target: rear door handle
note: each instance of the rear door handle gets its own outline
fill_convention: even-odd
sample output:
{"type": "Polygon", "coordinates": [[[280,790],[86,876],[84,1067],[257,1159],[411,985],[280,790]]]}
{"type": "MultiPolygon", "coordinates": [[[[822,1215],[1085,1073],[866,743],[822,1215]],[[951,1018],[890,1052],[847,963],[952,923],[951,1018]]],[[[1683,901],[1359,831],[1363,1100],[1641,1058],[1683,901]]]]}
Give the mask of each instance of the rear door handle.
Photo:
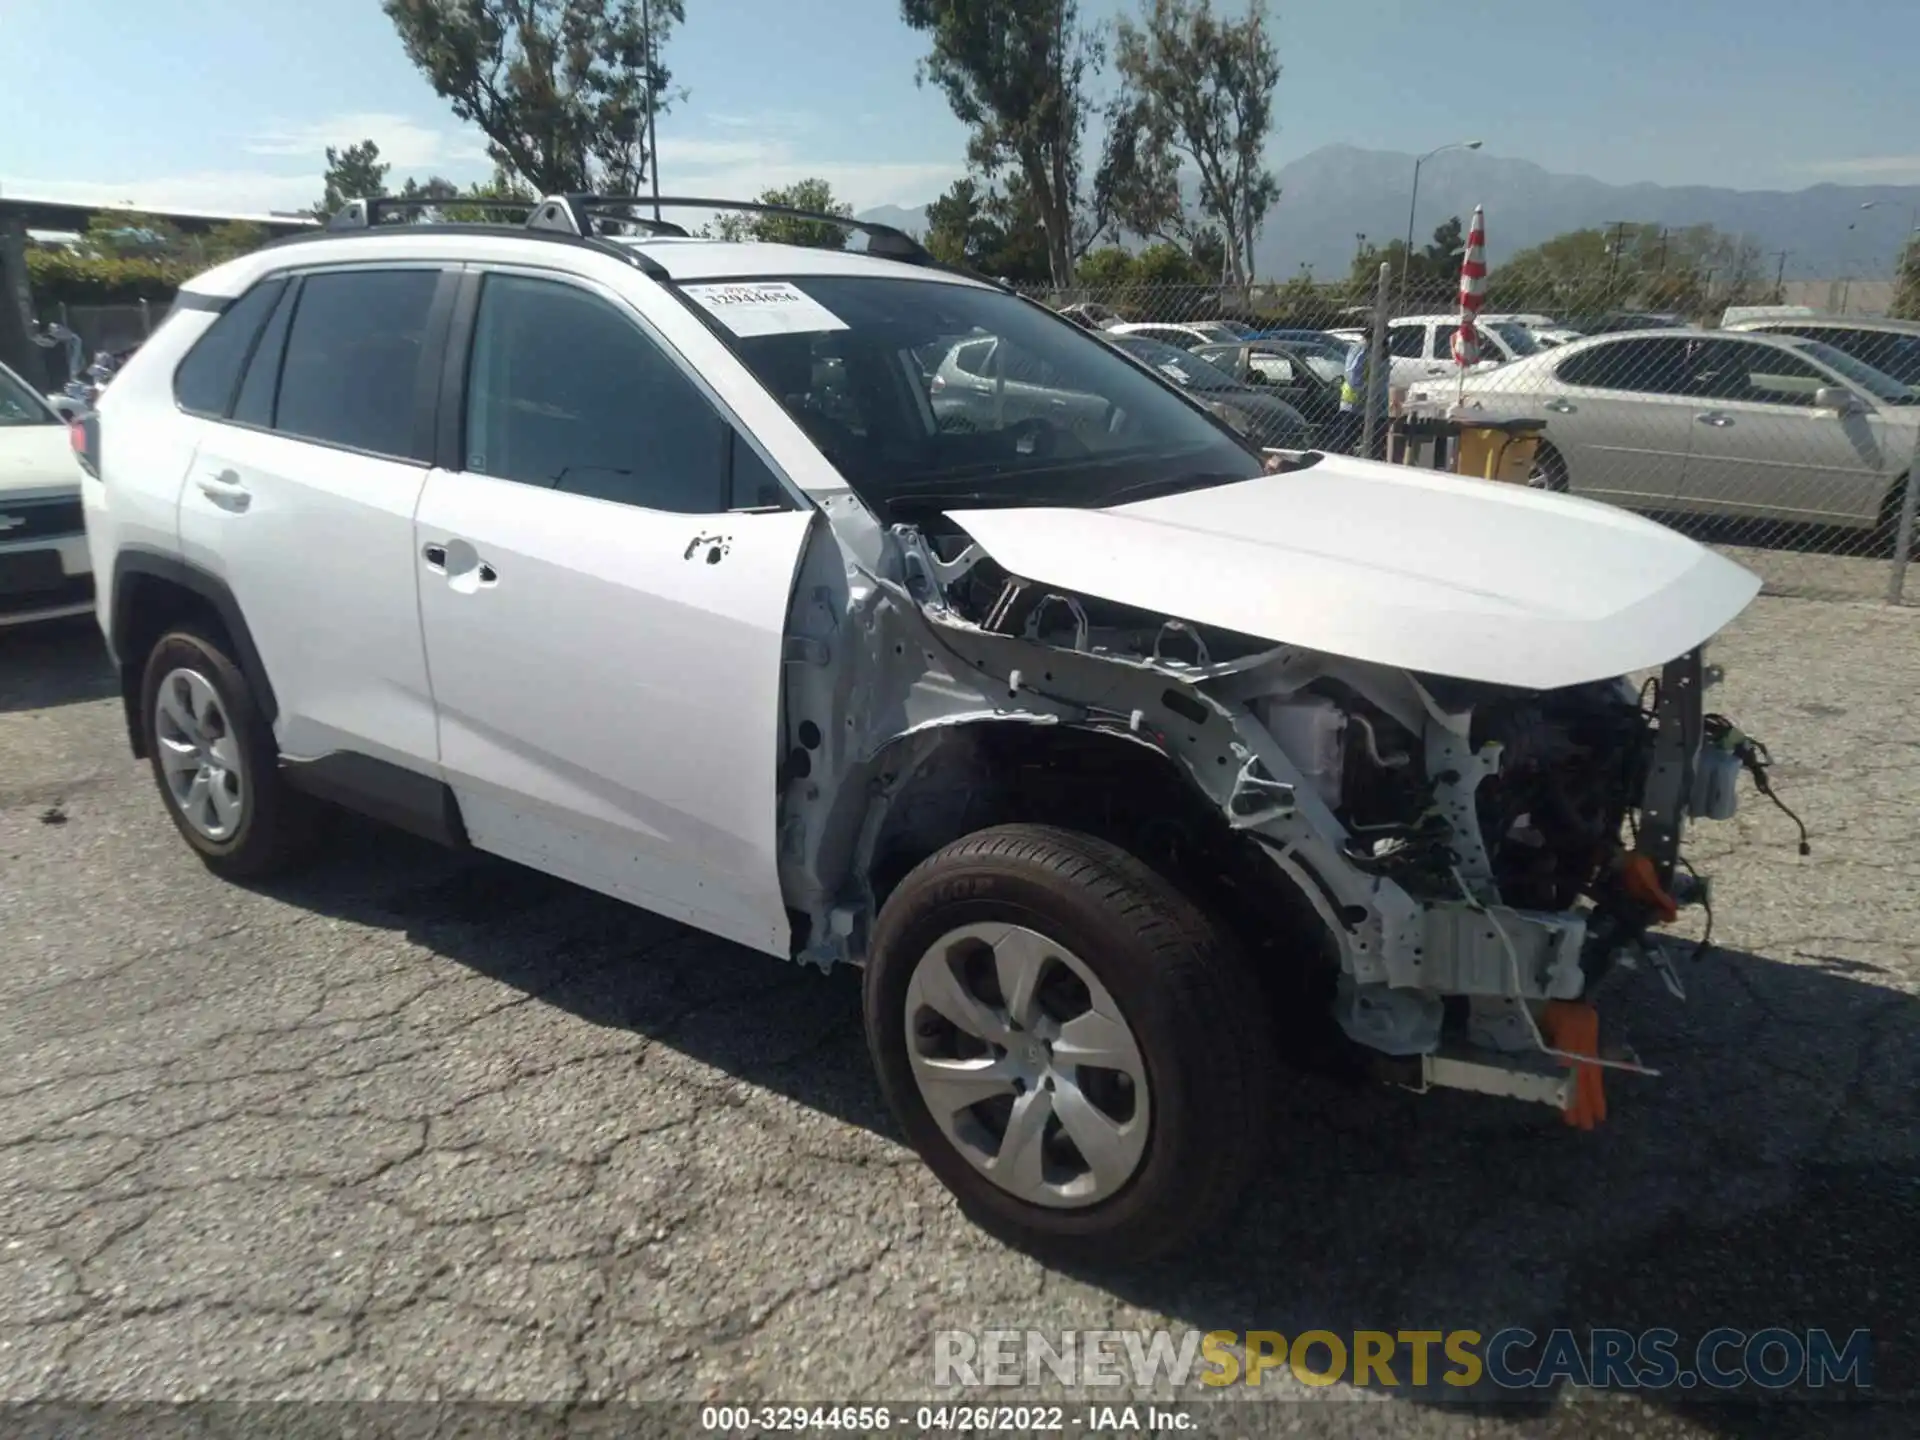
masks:
{"type": "Polygon", "coordinates": [[[1718,412],[1707,412],[1696,415],[1696,422],[1719,428],[1729,427],[1734,423],[1732,417],[1718,412]]]}
{"type": "Polygon", "coordinates": [[[1555,399],[1544,402],[1542,408],[1557,414],[1570,414],[1575,412],[1576,408],[1572,403],[1564,400],[1555,399]]]}
{"type": "Polygon", "coordinates": [[[225,509],[244,510],[250,503],[250,492],[236,471],[229,468],[212,475],[204,475],[196,482],[202,494],[225,509]]]}

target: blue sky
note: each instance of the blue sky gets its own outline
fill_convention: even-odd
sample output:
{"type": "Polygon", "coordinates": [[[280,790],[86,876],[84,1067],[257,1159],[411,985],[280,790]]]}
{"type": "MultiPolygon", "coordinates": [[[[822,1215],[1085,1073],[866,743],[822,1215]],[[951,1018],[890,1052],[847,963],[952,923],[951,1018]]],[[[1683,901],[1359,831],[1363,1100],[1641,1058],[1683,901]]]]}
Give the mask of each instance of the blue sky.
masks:
{"type": "MultiPolygon", "coordinates": [[[[1615,182],[1704,183],[1787,190],[1817,183],[1920,183],[1920,91],[1912,72],[1913,0],[1511,0],[1275,0],[1271,8],[1283,65],[1271,157],[1277,164],[1331,141],[1406,151],[1479,136],[1489,151],[1615,182]]],[[[488,172],[478,137],[464,131],[408,63],[375,0],[0,0],[0,191],[219,209],[293,208],[317,199],[323,147],[374,137],[400,175],[437,172],[462,181],[488,172]]],[[[924,203],[962,171],[965,136],[938,93],[913,81],[923,39],[899,23],[897,0],[686,0],[688,21],[671,42],[668,61],[691,96],[659,123],[666,188],[742,194],[817,173],[858,206],[924,203]]],[[[1131,8],[1132,0],[1082,0],[1095,17],[1131,8]]]]}

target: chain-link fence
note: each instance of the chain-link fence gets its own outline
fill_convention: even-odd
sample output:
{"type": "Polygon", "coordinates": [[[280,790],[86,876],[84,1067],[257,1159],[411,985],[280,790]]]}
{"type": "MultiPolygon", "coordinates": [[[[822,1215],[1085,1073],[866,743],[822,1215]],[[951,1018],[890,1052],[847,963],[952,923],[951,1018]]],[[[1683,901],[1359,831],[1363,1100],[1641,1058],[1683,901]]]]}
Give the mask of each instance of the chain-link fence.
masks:
{"type": "MultiPolygon", "coordinates": [[[[1476,475],[1488,458],[1461,437],[1497,422],[1533,422],[1533,459],[1508,478],[1641,511],[1734,554],[1778,592],[1868,598],[1899,595],[1914,522],[1907,488],[1920,448],[1920,324],[1776,303],[1773,287],[1730,294],[1697,284],[1670,286],[1658,307],[1637,308],[1619,285],[1503,287],[1496,276],[1478,327],[1479,360],[1464,368],[1454,356],[1459,304],[1455,284],[1390,285],[1384,332],[1383,430],[1375,449],[1396,460],[1451,468],[1463,454],[1476,475]]],[[[1356,453],[1361,423],[1340,404],[1350,345],[1370,339],[1374,307],[1364,291],[1297,281],[1238,293],[1215,287],[1130,285],[1031,292],[1153,362],[1177,382],[1225,401],[1234,387],[1294,406],[1307,423],[1315,447],[1356,453]]],[[[1887,306],[1902,306],[1897,286],[1883,284],[1887,306]]]]}

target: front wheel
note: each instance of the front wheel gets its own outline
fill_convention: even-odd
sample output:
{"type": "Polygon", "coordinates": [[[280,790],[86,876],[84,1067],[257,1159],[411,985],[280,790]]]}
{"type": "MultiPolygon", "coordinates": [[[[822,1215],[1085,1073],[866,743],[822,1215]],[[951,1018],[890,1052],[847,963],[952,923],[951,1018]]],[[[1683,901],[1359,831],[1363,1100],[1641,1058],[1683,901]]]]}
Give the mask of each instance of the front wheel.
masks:
{"type": "Polygon", "coordinates": [[[1067,1261],[1137,1260],[1181,1247],[1224,1221],[1256,1170],[1268,1129],[1274,1059],[1256,981],[1232,941],[1163,877],[1129,854],[1092,836],[1045,827],[1012,824],[979,832],[944,848],[915,869],[888,898],[876,925],[864,986],[867,1037],[886,1098],[909,1140],[973,1220],[1011,1243],[1067,1261]]]}

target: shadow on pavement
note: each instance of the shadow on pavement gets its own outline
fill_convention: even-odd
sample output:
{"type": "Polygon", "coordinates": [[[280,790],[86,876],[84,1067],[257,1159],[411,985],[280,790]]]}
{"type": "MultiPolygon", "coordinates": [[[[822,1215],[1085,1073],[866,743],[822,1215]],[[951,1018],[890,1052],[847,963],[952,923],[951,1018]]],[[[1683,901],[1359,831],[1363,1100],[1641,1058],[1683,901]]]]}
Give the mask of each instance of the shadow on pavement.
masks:
{"type": "Polygon", "coordinates": [[[0,713],[50,708],[117,696],[119,687],[96,622],[90,614],[65,619],[0,627],[0,713]]]}
{"type": "MultiPolygon", "coordinates": [[[[1839,952],[1776,958],[1720,950],[1694,965],[1682,1006],[1649,977],[1626,977],[1606,1011],[1665,1077],[1609,1079],[1613,1118],[1592,1134],[1569,1130],[1550,1112],[1448,1092],[1424,1097],[1294,1075],[1286,1086],[1266,1185],[1229,1233],[1179,1261],[1079,1275],[1133,1306],[1204,1331],[1428,1331],[1572,1328],[1584,1348],[1590,1327],[1674,1329],[1684,1369],[1701,1337],[1713,1328],[1872,1331],[1874,1396],[1914,1396],[1913,1319],[1920,1314],[1920,1178],[1911,1143],[1920,1107],[1920,1003],[1874,981],[1873,961],[1839,952]]],[[[720,1070],[851,1124],[893,1136],[864,1053],[857,974],[802,971],[516,866],[461,856],[343,817],[332,859],[272,893],[295,905],[389,929],[598,1026],[632,1029],[720,1070]]],[[[1804,1403],[1754,1407],[1754,1394],[1700,1406],[1698,1388],[1647,1393],[1697,1427],[1731,1436],[1891,1434],[1912,1421],[1842,1385],[1804,1403]]],[[[1593,1403],[1522,1417],[1526,1435],[1642,1433],[1643,1408],[1593,1403]]],[[[1515,1403],[1514,1391],[1446,1386],[1438,1350],[1428,1386],[1417,1389],[1403,1368],[1388,1389],[1423,1404],[1515,1403]]]]}

